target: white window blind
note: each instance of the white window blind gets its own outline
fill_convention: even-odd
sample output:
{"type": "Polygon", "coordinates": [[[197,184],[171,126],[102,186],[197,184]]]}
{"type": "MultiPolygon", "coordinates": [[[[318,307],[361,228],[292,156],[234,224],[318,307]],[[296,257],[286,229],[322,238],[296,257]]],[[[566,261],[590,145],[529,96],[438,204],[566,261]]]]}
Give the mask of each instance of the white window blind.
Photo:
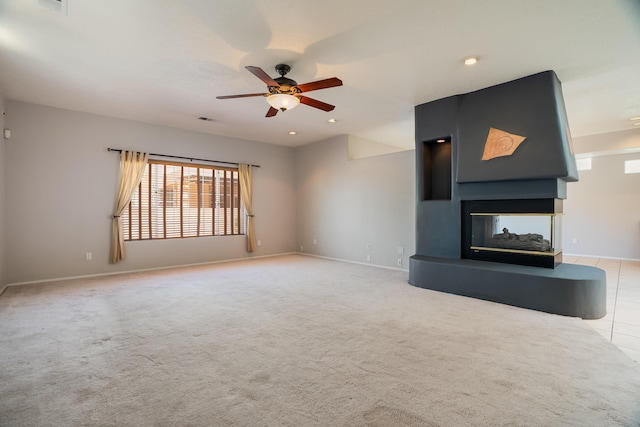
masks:
{"type": "Polygon", "coordinates": [[[245,212],[240,195],[239,175],[237,169],[165,162],[153,160],[146,167],[143,178],[128,207],[122,215],[123,233],[125,240],[161,239],[245,234],[245,212]]]}

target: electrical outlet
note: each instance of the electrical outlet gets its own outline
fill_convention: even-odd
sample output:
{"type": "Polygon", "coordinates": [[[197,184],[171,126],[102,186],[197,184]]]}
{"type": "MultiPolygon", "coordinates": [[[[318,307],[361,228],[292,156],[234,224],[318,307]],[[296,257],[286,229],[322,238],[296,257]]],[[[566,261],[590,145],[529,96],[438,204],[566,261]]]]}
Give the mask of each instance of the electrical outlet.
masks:
{"type": "Polygon", "coordinates": [[[92,252],[86,252],[86,260],[92,260],[92,252]]]}
{"type": "Polygon", "coordinates": [[[300,248],[300,252],[303,252],[303,245],[301,245],[300,248]]]}
{"type": "Polygon", "coordinates": [[[367,254],[366,258],[367,262],[370,262],[371,260],[371,255],[369,254],[367,254]]]}
{"type": "Polygon", "coordinates": [[[257,240],[257,246],[261,246],[261,240],[257,240]]]}
{"type": "Polygon", "coordinates": [[[317,244],[317,239],[315,238],[314,237],[313,242],[314,245],[317,244]]]}
{"type": "Polygon", "coordinates": [[[400,258],[397,259],[397,264],[398,266],[402,266],[402,259],[400,258]]]}
{"type": "Polygon", "coordinates": [[[578,242],[578,238],[574,237],[572,240],[573,245],[574,244],[577,244],[578,242]]]}

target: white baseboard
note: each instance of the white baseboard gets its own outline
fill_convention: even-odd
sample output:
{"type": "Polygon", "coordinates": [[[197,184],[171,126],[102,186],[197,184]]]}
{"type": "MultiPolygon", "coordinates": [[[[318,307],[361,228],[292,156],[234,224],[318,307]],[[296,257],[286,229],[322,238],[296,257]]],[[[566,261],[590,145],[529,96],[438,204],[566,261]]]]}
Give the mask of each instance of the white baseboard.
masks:
{"type": "Polygon", "coordinates": [[[151,271],[165,270],[170,269],[205,265],[243,261],[280,256],[296,254],[295,252],[287,252],[275,254],[241,258],[230,259],[197,263],[176,265],[141,269],[129,270],[114,272],[101,273],[86,275],[72,276],[48,279],[37,280],[33,281],[18,282],[7,284],[3,288],[2,292],[11,286],[17,286],[39,284],[45,284],[68,280],[110,276],[117,275],[151,271]]]}
{"type": "MultiPolygon", "coordinates": [[[[274,254],[245,258],[239,258],[188,264],[177,265],[140,269],[85,275],[72,276],[31,281],[17,282],[4,285],[0,292],[0,296],[11,286],[17,286],[39,284],[44,284],[67,280],[101,277],[116,275],[142,272],[163,270],[177,268],[233,262],[295,254],[361,265],[405,272],[409,272],[408,268],[400,268],[364,262],[360,262],[346,259],[337,258],[302,252],[287,252],[283,253],[274,254]]],[[[611,257],[607,256],[577,254],[563,253],[563,255],[576,257],[595,258],[636,262],[640,262],[640,259],[611,257]]]]}
{"type": "Polygon", "coordinates": [[[612,260],[625,261],[629,261],[636,262],[640,261],[640,259],[628,258],[613,257],[600,255],[593,255],[575,254],[563,252],[563,256],[581,257],[586,258],[596,258],[612,260]]]}
{"type": "Polygon", "coordinates": [[[330,260],[350,263],[355,264],[368,266],[373,267],[406,272],[410,272],[408,269],[393,267],[365,262],[361,262],[345,259],[336,258],[318,255],[309,253],[301,252],[297,252],[298,255],[302,255],[319,258],[330,260]]]}

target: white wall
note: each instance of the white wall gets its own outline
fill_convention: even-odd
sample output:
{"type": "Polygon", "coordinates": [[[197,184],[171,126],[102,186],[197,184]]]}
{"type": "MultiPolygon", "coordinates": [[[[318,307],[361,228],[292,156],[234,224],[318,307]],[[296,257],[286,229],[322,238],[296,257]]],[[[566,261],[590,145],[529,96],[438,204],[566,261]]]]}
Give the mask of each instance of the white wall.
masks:
{"type": "Polygon", "coordinates": [[[6,280],[11,283],[179,265],[290,252],[295,250],[295,215],[294,150],[290,148],[235,139],[7,100],[6,126],[12,129],[12,139],[5,142],[4,175],[6,182],[6,196],[0,199],[0,215],[4,207],[7,225],[6,234],[6,280]],[[119,158],[117,153],[107,152],[107,147],[139,150],[164,154],[258,164],[263,167],[254,169],[254,205],[257,237],[263,244],[251,255],[245,252],[245,236],[233,236],[129,242],[125,243],[127,259],[114,265],[108,263],[110,220],[118,182],[119,158]],[[85,252],[93,252],[92,261],[86,261],[85,252]]]}
{"type": "Polygon", "coordinates": [[[599,153],[606,153],[617,152],[627,150],[640,149],[640,128],[634,127],[635,128],[623,131],[586,136],[582,137],[574,138],[573,143],[575,151],[577,155],[584,155],[590,153],[598,154],[599,153]]]}
{"type": "Polygon", "coordinates": [[[328,257],[366,263],[370,254],[370,264],[407,269],[409,257],[415,253],[415,150],[348,161],[348,139],[346,135],[301,147],[296,150],[296,183],[298,251],[303,246],[305,252],[328,257]],[[404,254],[397,254],[398,247],[404,247],[404,254]],[[402,259],[402,265],[398,266],[397,259],[402,259]]]}
{"type": "MultiPolygon", "coordinates": [[[[275,254],[301,250],[323,256],[398,268],[397,259],[401,258],[403,270],[408,267],[408,259],[415,251],[415,151],[408,151],[348,161],[348,136],[337,137],[295,149],[229,138],[7,100],[3,106],[8,115],[0,117],[0,129],[11,128],[13,137],[0,145],[0,284],[25,282],[275,254]],[[127,260],[115,265],[108,264],[110,217],[118,179],[118,154],[106,152],[107,147],[132,149],[195,157],[262,164],[262,168],[254,170],[256,229],[262,244],[253,255],[246,254],[244,237],[237,236],[133,242],[126,243],[127,260]],[[85,252],[93,252],[93,261],[85,260],[85,252]],[[404,254],[397,254],[397,247],[404,247],[404,254]]],[[[562,233],[565,254],[569,254],[640,259],[640,175],[623,175],[623,160],[640,158],[640,153],[599,155],[593,158],[593,170],[580,172],[580,182],[569,184],[562,233]]],[[[578,138],[574,142],[577,153],[595,152],[597,148],[626,149],[640,137],[640,130],[578,138]]]]}
{"type": "Polygon", "coordinates": [[[574,139],[574,145],[578,154],[593,153],[591,170],[579,171],[579,182],[568,183],[567,198],[564,203],[563,234],[563,252],[567,254],[640,260],[640,174],[624,174],[624,160],[640,159],[640,153],[609,154],[624,150],[640,147],[640,130],[627,131],[590,136],[574,139]]]}
{"type": "Polygon", "coordinates": [[[4,171],[6,170],[5,153],[5,145],[8,141],[3,138],[2,133],[5,127],[5,102],[4,98],[0,97],[0,293],[6,283],[6,266],[5,262],[6,256],[6,219],[5,186],[6,181],[4,171]]]}
{"type": "Polygon", "coordinates": [[[568,184],[567,199],[564,203],[563,234],[563,249],[565,254],[570,254],[640,260],[640,174],[624,174],[624,160],[640,159],[640,152],[635,154],[598,156],[592,159],[592,170],[580,171],[580,178],[578,182],[568,184]]]}

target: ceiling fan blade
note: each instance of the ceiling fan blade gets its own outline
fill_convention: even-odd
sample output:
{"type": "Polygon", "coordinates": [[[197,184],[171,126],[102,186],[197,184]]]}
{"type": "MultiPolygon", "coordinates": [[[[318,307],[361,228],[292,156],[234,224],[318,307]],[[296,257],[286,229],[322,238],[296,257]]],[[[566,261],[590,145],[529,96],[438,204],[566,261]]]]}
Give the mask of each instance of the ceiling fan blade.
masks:
{"type": "Polygon", "coordinates": [[[318,100],[303,96],[298,96],[298,97],[301,103],[312,107],[320,109],[324,111],[331,111],[336,107],[318,100]]]}
{"type": "Polygon", "coordinates": [[[271,117],[275,116],[278,112],[278,109],[274,108],[275,107],[270,107],[270,108],[267,113],[265,117],[271,117]]]}
{"type": "Polygon", "coordinates": [[[250,97],[263,96],[266,94],[264,93],[256,93],[252,94],[243,94],[235,95],[221,96],[217,96],[216,99],[226,99],[239,98],[250,97]]]}
{"type": "Polygon", "coordinates": [[[297,86],[297,87],[301,92],[305,92],[333,87],[340,86],[344,83],[341,80],[335,77],[326,79],[302,84],[297,86]]]}
{"type": "Polygon", "coordinates": [[[259,67],[253,66],[246,66],[245,69],[246,69],[257,77],[269,86],[279,87],[280,85],[274,80],[263,70],[259,67]]]}

